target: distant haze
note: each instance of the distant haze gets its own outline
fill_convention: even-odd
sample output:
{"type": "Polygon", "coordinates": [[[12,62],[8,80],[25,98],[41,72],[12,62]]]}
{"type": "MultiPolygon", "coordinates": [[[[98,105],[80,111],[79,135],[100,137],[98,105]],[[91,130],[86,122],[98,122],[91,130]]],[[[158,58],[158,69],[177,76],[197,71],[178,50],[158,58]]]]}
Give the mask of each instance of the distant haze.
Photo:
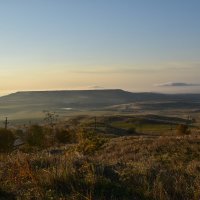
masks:
{"type": "Polygon", "coordinates": [[[150,91],[168,93],[200,93],[199,79],[200,69],[200,28],[199,24],[200,14],[200,0],[172,0],[164,1],[154,0],[150,1],[140,0],[128,0],[124,1],[116,0],[86,0],[67,1],[61,0],[57,1],[53,0],[43,1],[39,0],[0,1],[0,22],[1,26],[0,35],[0,96],[14,91],[39,90],[86,89],[119,88],[130,91],[137,92],[150,91]],[[165,87],[158,87],[167,83],[184,83],[180,84],[169,84],[165,87]]]}

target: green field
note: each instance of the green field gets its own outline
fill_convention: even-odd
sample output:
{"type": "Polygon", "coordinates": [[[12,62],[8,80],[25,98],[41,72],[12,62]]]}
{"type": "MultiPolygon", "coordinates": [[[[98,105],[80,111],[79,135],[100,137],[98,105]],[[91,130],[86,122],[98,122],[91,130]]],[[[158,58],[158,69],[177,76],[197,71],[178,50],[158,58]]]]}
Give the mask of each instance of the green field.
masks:
{"type": "Polygon", "coordinates": [[[125,122],[113,122],[112,125],[113,127],[122,128],[126,129],[135,128],[136,131],[141,133],[150,134],[159,134],[159,135],[163,133],[172,134],[173,134],[175,129],[176,129],[177,125],[161,124],[143,124],[137,124],[125,122]]]}

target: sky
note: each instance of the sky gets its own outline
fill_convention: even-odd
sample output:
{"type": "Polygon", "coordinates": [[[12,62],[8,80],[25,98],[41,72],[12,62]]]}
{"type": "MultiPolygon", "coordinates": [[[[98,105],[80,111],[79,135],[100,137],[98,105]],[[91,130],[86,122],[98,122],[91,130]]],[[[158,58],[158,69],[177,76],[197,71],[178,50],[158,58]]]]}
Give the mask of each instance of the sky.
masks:
{"type": "Polygon", "coordinates": [[[200,0],[194,0],[105,0],[8,0],[0,0],[0,95],[23,90],[52,90],[75,89],[102,89],[119,88],[134,92],[145,92],[184,93],[200,93],[200,11],[200,0]]]}

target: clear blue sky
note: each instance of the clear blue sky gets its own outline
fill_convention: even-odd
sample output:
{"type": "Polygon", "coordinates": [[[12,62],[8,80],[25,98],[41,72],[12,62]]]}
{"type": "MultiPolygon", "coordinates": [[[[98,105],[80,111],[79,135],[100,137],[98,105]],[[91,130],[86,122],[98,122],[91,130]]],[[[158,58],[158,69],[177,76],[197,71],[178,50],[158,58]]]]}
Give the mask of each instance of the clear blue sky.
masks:
{"type": "Polygon", "coordinates": [[[0,0],[0,77],[1,93],[18,90],[60,89],[93,88],[91,87],[120,88],[135,91],[191,92],[200,92],[199,82],[200,62],[200,0],[194,0],[105,0],[0,0]],[[178,82],[185,83],[185,86],[177,86],[168,82],[174,83],[178,82]]]}

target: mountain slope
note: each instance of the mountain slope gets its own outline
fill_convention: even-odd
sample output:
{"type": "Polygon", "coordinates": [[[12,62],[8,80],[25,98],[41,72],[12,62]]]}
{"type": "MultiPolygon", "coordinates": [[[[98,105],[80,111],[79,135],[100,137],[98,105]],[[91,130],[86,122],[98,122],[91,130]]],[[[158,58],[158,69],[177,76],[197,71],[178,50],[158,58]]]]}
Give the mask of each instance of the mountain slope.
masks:
{"type": "Polygon", "coordinates": [[[58,106],[68,106],[83,107],[92,108],[106,106],[119,104],[128,103],[136,101],[141,101],[145,100],[146,101],[158,99],[164,99],[164,95],[160,94],[148,93],[134,93],[128,92],[121,90],[73,90],[71,91],[41,91],[23,92],[19,92],[5,96],[0,98],[0,105],[4,104],[11,105],[15,104],[24,106],[25,105],[49,105],[57,107],[58,106]]]}
{"type": "Polygon", "coordinates": [[[105,109],[106,107],[124,104],[133,104],[138,103],[146,109],[164,109],[165,107],[168,109],[173,108],[184,108],[185,104],[189,108],[200,108],[200,94],[170,94],[148,93],[133,93],[117,89],[114,90],[75,90],[53,91],[37,91],[17,92],[6,96],[0,97],[0,113],[4,115],[13,115],[14,113],[30,115],[33,115],[33,113],[41,112],[44,110],[55,110],[53,111],[61,110],[67,108],[71,108],[77,110],[105,109]]]}

